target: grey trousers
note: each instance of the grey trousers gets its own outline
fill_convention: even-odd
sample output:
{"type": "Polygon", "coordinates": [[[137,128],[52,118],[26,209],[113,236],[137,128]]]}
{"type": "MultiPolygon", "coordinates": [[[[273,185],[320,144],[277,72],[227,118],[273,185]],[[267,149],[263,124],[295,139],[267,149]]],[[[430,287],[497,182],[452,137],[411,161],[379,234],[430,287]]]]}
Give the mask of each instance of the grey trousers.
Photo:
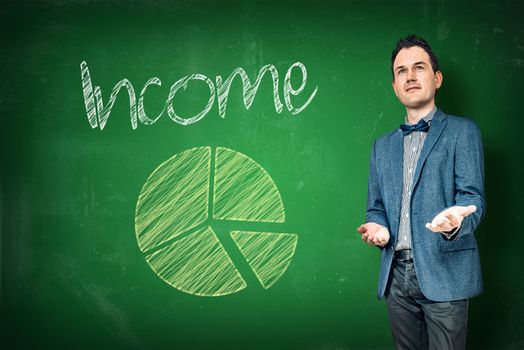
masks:
{"type": "Polygon", "coordinates": [[[394,260],[385,296],[390,324],[397,349],[410,349],[414,350],[427,349],[435,350],[458,349],[465,349],[467,329],[468,299],[445,302],[435,302],[428,299],[423,295],[420,289],[412,260],[406,261],[394,260]]]}

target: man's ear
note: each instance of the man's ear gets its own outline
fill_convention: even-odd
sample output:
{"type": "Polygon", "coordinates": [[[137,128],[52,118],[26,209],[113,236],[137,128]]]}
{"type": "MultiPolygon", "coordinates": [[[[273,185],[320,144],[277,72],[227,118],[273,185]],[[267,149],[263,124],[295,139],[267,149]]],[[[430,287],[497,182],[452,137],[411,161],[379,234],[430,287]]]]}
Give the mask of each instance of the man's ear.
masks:
{"type": "Polygon", "coordinates": [[[437,71],[435,74],[435,85],[436,89],[439,89],[441,86],[443,82],[443,76],[441,71],[437,71]]]}

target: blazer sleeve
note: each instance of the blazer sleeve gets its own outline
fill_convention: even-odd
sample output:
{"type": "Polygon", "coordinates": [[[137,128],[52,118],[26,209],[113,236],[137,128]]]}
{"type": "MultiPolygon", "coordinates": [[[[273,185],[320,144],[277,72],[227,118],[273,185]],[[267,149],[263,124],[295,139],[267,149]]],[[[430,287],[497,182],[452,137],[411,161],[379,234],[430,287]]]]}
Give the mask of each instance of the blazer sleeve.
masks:
{"type": "Polygon", "coordinates": [[[456,190],[455,199],[455,205],[462,206],[475,205],[477,209],[475,212],[465,218],[455,238],[474,232],[484,217],[486,210],[486,203],[484,191],[484,158],[482,141],[480,131],[477,125],[473,122],[468,120],[463,131],[458,137],[455,158],[455,186],[456,190]]]}
{"type": "Polygon", "coordinates": [[[369,177],[368,182],[368,197],[366,217],[366,222],[373,222],[385,226],[389,231],[390,229],[384,204],[377,171],[377,159],[376,155],[377,141],[375,141],[371,153],[369,177]]]}

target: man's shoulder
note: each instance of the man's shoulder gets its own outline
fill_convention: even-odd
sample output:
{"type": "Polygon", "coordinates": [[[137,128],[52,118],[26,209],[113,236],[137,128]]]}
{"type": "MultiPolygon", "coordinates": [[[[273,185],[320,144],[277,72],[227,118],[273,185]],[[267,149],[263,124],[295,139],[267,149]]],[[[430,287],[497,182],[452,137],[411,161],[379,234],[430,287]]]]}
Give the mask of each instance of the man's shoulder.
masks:
{"type": "Polygon", "coordinates": [[[465,128],[478,128],[477,124],[471,119],[467,117],[454,115],[445,113],[438,109],[437,115],[435,116],[437,120],[445,121],[451,128],[449,129],[459,131],[465,128]]]}
{"type": "Polygon", "coordinates": [[[402,131],[398,128],[389,132],[378,137],[375,141],[376,144],[386,144],[399,137],[402,135],[402,131]]]}

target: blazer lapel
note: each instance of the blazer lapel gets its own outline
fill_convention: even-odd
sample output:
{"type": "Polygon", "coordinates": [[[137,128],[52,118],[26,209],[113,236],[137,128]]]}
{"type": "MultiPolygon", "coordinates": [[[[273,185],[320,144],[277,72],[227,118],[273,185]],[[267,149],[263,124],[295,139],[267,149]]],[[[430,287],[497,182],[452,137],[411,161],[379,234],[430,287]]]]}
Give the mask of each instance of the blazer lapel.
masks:
{"type": "Polygon", "coordinates": [[[422,169],[427,158],[440,136],[446,124],[446,120],[445,115],[441,110],[437,110],[431,122],[431,125],[429,130],[422,150],[416,168],[413,180],[412,189],[415,188],[419,180],[422,169]]]}

